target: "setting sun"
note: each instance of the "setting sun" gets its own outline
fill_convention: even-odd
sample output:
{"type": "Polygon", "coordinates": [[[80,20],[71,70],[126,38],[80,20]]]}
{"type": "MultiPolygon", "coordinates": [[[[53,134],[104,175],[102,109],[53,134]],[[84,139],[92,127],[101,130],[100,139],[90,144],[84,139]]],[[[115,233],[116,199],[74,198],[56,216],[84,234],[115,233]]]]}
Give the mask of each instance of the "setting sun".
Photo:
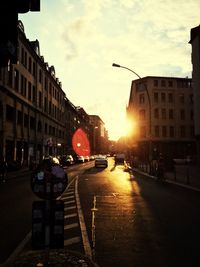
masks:
{"type": "Polygon", "coordinates": [[[111,131],[112,132],[114,133],[111,139],[117,140],[121,137],[126,137],[130,136],[135,133],[137,128],[137,124],[136,121],[131,120],[126,118],[126,115],[125,118],[119,122],[114,124],[112,124],[112,129],[110,124],[111,131]]]}

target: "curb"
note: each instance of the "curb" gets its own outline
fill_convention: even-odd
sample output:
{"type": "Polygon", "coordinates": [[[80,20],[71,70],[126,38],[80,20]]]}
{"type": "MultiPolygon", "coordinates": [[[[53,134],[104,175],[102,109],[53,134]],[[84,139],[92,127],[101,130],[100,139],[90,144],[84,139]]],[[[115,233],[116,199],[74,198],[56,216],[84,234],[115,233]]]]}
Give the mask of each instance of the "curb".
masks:
{"type": "MultiPolygon", "coordinates": [[[[168,179],[165,179],[165,183],[166,181],[167,183],[176,185],[192,190],[198,192],[200,192],[200,188],[195,187],[188,185],[178,182],[168,179]]],[[[141,174],[145,176],[156,180],[158,178],[155,176],[153,176],[149,174],[139,170],[135,168],[131,168],[133,169],[131,170],[141,174]]]]}

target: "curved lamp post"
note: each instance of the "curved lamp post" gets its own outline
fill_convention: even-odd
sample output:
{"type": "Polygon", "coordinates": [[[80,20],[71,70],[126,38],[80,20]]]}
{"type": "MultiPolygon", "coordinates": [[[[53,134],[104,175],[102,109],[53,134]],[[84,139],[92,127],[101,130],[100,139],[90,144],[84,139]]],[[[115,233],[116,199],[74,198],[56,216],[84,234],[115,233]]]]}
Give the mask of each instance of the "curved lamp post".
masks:
{"type": "MultiPolygon", "coordinates": [[[[152,157],[151,138],[151,102],[150,97],[146,84],[144,83],[143,85],[147,95],[149,107],[149,139],[150,137],[149,144],[149,161],[151,162],[152,157]]],[[[115,67],[123,68],[128,70],[135,74],[139,79],[142,79],[140,75],[139,75],[134,71],[131,69],[124,66],[118,65],[120,64],[113,63],[112,66],[115,67]]]]}

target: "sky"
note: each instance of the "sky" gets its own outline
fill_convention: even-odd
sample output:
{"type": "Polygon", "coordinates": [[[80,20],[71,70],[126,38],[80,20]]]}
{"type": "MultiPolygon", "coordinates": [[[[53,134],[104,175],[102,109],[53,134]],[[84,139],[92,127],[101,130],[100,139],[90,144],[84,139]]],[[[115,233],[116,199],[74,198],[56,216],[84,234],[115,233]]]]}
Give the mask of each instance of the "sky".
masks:
{"type": "Polygon", "coordinates": [[[38,40],[40,44],[40,52],[46,63],[55,67],[56,76],[62,84],[62,88],[69,100],[76,106],[81,106],[90,115],[98,115],[105,124],[110,140],[118,140],[120,136],[125,135],[126,128],[126,107],[128,103],[132,80],[139,78],[126,69],[112,67],[112,63],[116,63],[131,69],[141,76],[191,77],[192,70],[191,57],[190,30],[200,24],[200,0],[55,0],[40,0],[41,6],[40,12],[30,12],[23,14],[19,14],[19,19],[23,22],[26,36],[30,41],[38,40]]]}

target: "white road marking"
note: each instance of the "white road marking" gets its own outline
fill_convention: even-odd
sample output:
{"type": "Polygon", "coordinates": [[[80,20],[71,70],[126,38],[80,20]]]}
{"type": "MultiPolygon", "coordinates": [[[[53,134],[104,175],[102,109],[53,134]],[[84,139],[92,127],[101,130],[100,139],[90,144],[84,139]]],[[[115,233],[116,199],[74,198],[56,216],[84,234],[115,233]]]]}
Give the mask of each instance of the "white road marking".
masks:
{"type": "Polygon", "coordinates": [[[78,216],[78,214],[76,213],[71,213],[73,214],[66,215],[65,214],[64,219],[71,218],[78,216]]]}
{"type": "Polygon", "coordinates": [[[75,203],[75,200],[71,200],[73,201],[65,201],[64,204],[67,205],[65,204],[70,204],[75,203]]]}
{"type": "Polygon", "coordinates": [[[75,182],[75,194],[76,198],[77,208],[79,219],[81,231],[83,243],[84,249],[86,256],[88,256],[91,260],[92,258],[92,253],[90,245],[86,227],[83,214],[81,207],[78,191],[78,176],[75,182]]]}
{"type": "Polygon", "coordinates": [[[69,224],[64,226],[64,230],[66,230],[74,228],[79,227],[79,224],[77,223],[72,223],[74,224],[69,224]]]}
{"type": "Polygon", "coordinates": [[[75,209],[77,207],[75,206],[70,206],[72,207],[68,207],[64,208],[64,211],[71,210],[71,209],[75,209]]]}
{"type": "Polygon", "coordinates": [[[81,239],[78,235],[77,237],[69,238],[71,239],[64,240],[64,245],[65,247],[76,243],[80,243],[81,239]]]}

